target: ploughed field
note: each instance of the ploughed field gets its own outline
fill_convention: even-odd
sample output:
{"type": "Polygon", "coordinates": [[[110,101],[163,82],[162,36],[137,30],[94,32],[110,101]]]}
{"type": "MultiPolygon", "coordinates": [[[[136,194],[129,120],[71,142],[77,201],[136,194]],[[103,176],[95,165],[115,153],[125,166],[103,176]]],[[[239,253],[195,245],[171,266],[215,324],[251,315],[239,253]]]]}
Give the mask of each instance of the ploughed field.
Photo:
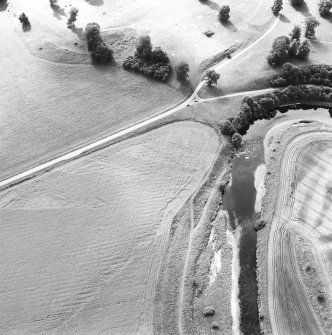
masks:
{"type": "MultiPolygon", "coordinates": [[[[332,160],[332,135],[331,128],[320,124],[315,128],[305,129],[300,133],[287,145],[282,158],[276,205],[270,229],[268,251],[268,299],[269,311],[273,335],[282,334],[324,334],[331,330],[332,292],[332,226],[331,222],[332,214],[332,174],[330,165],[332,160]]],[[[286,131],[293,132],[298,127],[304,127],[304,124],[294,124],[286,131]]],[[[269,138],[273,142],[273,135],[269,138]]]]}
{"type": "Polygon", "coordinates": [[[1,334],[148,334],[152,332],[155,289],[159,274],[159,270],[172,219],[187,199],[199,185],[213,162],[219,143],[218,137],[211,128],[194,122],[178,122],[115,145],[74,161],[36,178],[0,193],[0,212],[1,222],[0,247],[1,289],[0,294],[1,334]]]}

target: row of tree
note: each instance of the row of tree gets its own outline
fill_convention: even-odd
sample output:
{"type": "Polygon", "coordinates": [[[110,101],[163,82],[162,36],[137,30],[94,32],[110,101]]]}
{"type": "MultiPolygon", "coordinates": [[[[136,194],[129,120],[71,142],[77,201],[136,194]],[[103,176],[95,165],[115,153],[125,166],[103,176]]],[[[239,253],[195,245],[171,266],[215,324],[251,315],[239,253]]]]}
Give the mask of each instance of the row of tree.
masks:
{"type": "Polygon", "coordinates": [[[298,86],[289,86],[283,89],[276,90],[272,93],[268,93],[254,99],[250,97],[245,97],[242,102],[240,112],[234,117],[230,118],[221,125],[221,133],[228,136],[232,137],[236,134],[244,135],[255,121],[265,119],[272,119],[283,105],[291,105],[295,103],[308,101],[313,102],[332,102],[332,88],[328,88],[323,86],[312,86],[300,85],[298,86]]]}
{"type": "Polygon", "coordinates": [[[332,87],[332,66],[323,64],[319,65],[311,65],[303,67],[299,67],[289,63],[285,63],[282,68],[282,74],[278,75],[272,79],[271,84],[274,87],[280,87],[290,85],[306,84],[321,85],[325,86],[332,87]]]}

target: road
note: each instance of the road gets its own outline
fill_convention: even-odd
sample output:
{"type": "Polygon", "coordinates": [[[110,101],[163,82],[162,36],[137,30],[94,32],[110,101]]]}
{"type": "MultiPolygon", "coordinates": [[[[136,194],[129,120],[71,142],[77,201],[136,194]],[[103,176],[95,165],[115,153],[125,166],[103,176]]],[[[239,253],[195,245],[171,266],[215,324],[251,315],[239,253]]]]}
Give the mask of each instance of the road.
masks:
{"type": "MultiPolygon", "coordinates": [[[[185,102],[174,108],[166,111],[158,115],[126,128],[92,143],[74,150],[68,153],[48,161],[42,164],[6,179],[0,181],[0,191],[25,180],[30,179],[44,172],[52,169],[69,161],[96,150],[115,140],[120,139],[121,137],[130,135],[147,126],[157,122],[187,107],[198,103],[202,103],[215,100],[219,100],[237,96],[252,94],[256,93],[257,94],[272,90],[248,91],[240,92],[218,97],[206,99],[199,98],[198,95],[199,90],[204,86],[205,82],[202,80],[193,93],[185,102]]],[[[268,35],[276,26],[279,20],[277,17],[273,24],[265,33],[249,46],[237,53],[230,59],[225,60],[210,69],[217,71],[219,71],[223,68],[242,55],[247,52],[268,35]]]]}

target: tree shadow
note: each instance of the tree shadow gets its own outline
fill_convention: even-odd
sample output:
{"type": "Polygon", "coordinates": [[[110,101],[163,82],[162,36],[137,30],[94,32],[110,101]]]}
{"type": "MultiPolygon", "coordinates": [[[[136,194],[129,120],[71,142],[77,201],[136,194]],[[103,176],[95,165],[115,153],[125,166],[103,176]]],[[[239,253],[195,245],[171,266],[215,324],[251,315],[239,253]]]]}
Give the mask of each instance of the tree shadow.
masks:
{"type": "Polygon", "coordinates": [[[227,29],[233,32],[237,32],[238,30],[238,28],[229,20],[226,22],[222,22],[221,24],[227,29]]]}
{"type": "Polygon", "coordinates": [[[8,5],[8,4],[7,0],[3,0],[3,1],[0,0],[0,12],[3,11],[5,11],[7,9],[8,5]]]}
{"type": "Polygon", "coordinates": [[[30,22],[28,23],[22,24],[22,28],[23,32],[29,32],[31,30],[31,26],[30,22]]]}
{"type": "Polygon", "coordinates": [[[61,20],[63,16],[64,17],[66,16],[65,9],[60,7],[59,5],[55,4],[50,7],[53,9],[53,16],[59,20],[61,20]]]}
{"type": "Polygon", "coordinates": [[[320,41],[315,37],[316,38],[310,39],[309,39],[311,43],[315,48],[321,52],[324,52],[328,51],[329,47],[327,45],[320,41]]]}
{"type": "Polygon", "coordinates": [[[90,4],[92,6],[100,6],[104,5],[104,0],[86,0],[86,2],[90,4]]]}
{"type": "Polygon", "coordinates": [[[332,15],[331,11],[328,15],[322,16],[323,19],[330,22],[331,24],[332,22],[332,15]]]}
{"type": "Polygon", "coordinates": [[[67,27],[81,39],[84,39],[85,38],[84,29],[82,28],[78,28],[74,25],[70,27],[67,27]]]}
{"type": "Polygon", "coordinates": [[[281,14],[279,14],[279,16],[280,20],[284,23],[290,23],[291,22],[285,15],[281,14]]]}
{"type": "Polygon", "coordinates": [[[297,11],[301,13],[306,17],[311,15],[308,7],[305,1],[302,2],[304,3],[300,6],[294,6],[293,8],[297,11]]]}
{"type": "Polygon", "coordinates": [[[210,0],[206,1],[202,1],[200,0],[200,3],[207,6],[211,9],[217,11],[219,10],[219,5],[216,3],[210,0]]]}

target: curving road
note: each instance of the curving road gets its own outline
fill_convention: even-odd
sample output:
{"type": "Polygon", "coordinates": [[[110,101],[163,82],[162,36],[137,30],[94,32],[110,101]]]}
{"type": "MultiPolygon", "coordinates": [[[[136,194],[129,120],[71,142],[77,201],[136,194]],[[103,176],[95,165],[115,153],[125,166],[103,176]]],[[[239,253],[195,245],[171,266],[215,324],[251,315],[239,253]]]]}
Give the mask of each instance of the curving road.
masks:
{"type": "MultiPolygon", "coordinates": [[[[151,125],[189,106],[199,103],[250,94],[257,93],[263,93],[273,89],[240,92],[219,97],[204,99],[198,97],[199,90],[204,86],[205,82],[201,81],[191,96],[184,102],[178,106],[134,125],[119,131],[111,135],[72,151],[35,167],[13,176],[4,180],[0,181],[0,191],[4,189],[28,179],[30,179],[41,173],[52,169],[71,160],[98,149],[114,141],[130,134],[134,134],[139,130],[149,125],[151,125]]],[[[227,59],[221,63],[210,68],[219,71],[223,68],[242,55],[247,52],[268,35],[276,26],[279,20],[277,17],[272,26],[259,38],[249,46],[234,55],[231,59],[227,59]]]]}

